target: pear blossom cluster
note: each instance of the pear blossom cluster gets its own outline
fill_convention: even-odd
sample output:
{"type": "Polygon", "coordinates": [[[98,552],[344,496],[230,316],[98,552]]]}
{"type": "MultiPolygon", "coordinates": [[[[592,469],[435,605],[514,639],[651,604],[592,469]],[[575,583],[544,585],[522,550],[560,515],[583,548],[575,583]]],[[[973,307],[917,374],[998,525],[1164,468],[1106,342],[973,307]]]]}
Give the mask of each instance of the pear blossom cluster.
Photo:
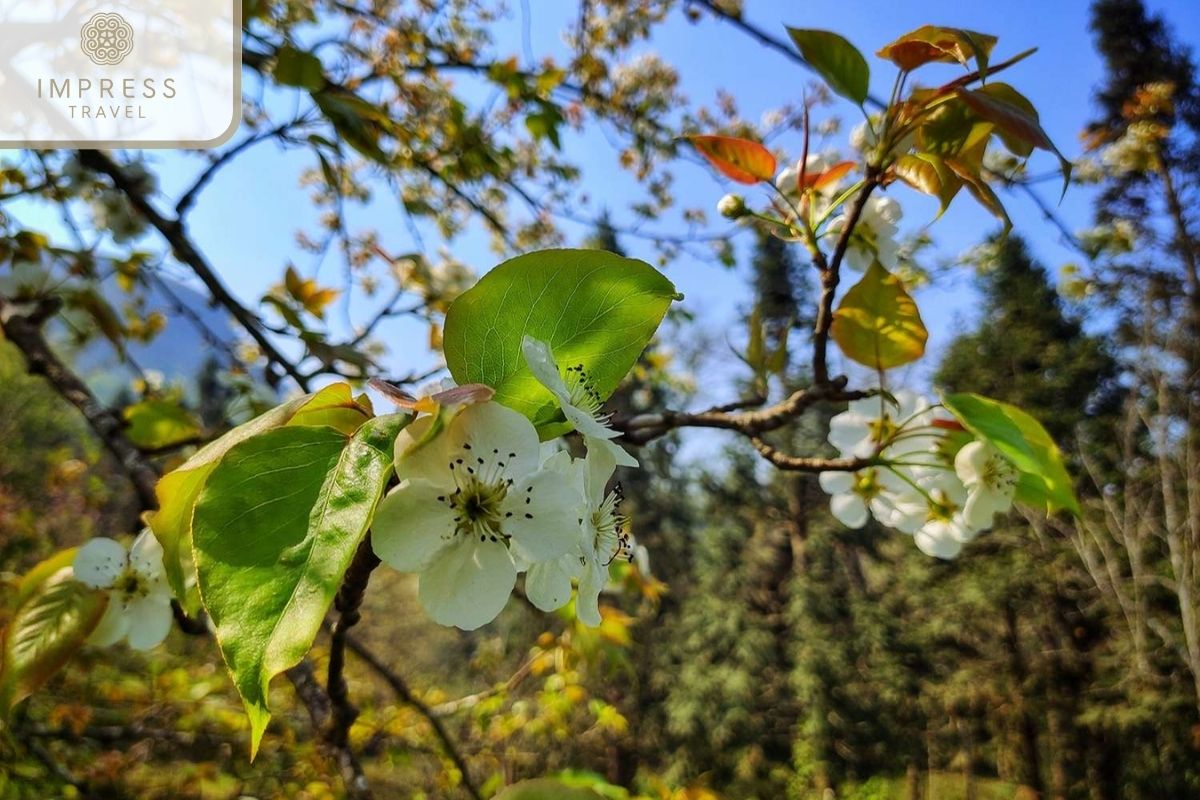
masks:
{"type": "MultiPolygon", "coordinates": [[[[774,180],[775,188],[801,213],[817,220],[828,220],[817,235],[838,237],[849,221],[849,212],[844,203],[844,192],[853,181],[832,171],[841,163],[838,152],[832,151],[808,154],[804,162],[803,174],[806,179],[831,173],[807,192],[801,189],[801,171],[799,161],[782,169],[774,180]]],[[[844,257],[844,263],[853,270],[866,271],[875,260],[890,271],[897,269],[902,261],[903,249],[899,234],[899,225],[904,210],[894,198],[875,195],[867,200],[852,231],[844,257]]],[[[717,210],[725,218],[735,220],[755,215],[747,205],[745,198],[738,194],[727,194],[717,203],[717,210]]],[[[858,132],[860,139],[870,133],[871,127],[861,127],[858,132]]]]}
{"type": "Polygon", "coordinates": [[[491,400],[441,408],[412,422],[396,440],[396,486],[381,502],[372,526],[372,546],[382,561],[397,570],[418,574],[418,599],[434,622],[470,630],[489,623],[502,611],[523,572],[526,597],[538,608],[550,612],[568,604],[576,587],[576,614],[583,623],[594,626],[601,622],[598,598],[608,582],[610,564],[619,559],[635,560],[635,547],[622,513],[620,488],[607,489],[617,466],[637,466],[637,461],[611,440],[618,435],[607,423],[600,399],[585,369],[579,365],[559,366],[548,344],[526,337],[522,352],[533,374],[552,395],[565,418],[583,438],[587,456],[578,459],[551,444],[541,444],[535,427],[523,414],[491,400]]]}
{"type": "Polygon", "coordinates": [[[831,418],[828,440],[844,458],[862,459],[868,464],[857,471],[829,471],[819,474],[820,487],[829,495],[832,515],[847,527],[860,528],[872,517],[881,524],[913,536],[917,547],[928,555],[943,559],[954,559],[971,540],[992,527],[996,515],[1006,513],[1012,505],[1019,475],[1012,463],[990,443],[972,438],[943,407],[904,389],[891,396],[881,394],[852,402],[846,411],[831,418]]]}

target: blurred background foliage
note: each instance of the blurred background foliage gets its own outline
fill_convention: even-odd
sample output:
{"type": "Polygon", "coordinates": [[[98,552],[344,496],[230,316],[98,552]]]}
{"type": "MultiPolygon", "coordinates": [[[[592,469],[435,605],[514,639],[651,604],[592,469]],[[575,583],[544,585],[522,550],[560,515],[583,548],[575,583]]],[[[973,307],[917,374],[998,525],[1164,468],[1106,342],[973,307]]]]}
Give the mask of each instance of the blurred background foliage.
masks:
{"type": "MultiPolygon", "coordinates": [[[[651,572],[620,566],[599,629],[580,627],[569,613],[544,616],[516,598],[496,623],[468,634],[424,620],[409,576],[376,573],[356,632],[364,649],[347,667],[360,716],[350,734],[378,798],[488,797],[515,779],[558,773],[609,798],[830,798],[1139,800],[1200,797],[1200,453],[1195,433],[1200,397],[1200,242],[1194,210],[1200,175],[1200,94],[1192,51],[1138,0],[1094,0],[1092,32],[1106,71],[1087,141],[1102,157],[1076,180],[1098,186],[1095,229],[1078,239],[1082,262],[1054,277],[1018,235],[980,241],[973,264],[983,309],[940,355],[933,384],[1012,401],[1041,419],[1069,456],[1087,512],[1078,523],[1014,513],[956,562],[929,560],[901,536],[873,525],[849,532],[832,520],[814,476],[767,470],[748,444],[722,442],[691,458],[678,431],[639,450],[643,469],[622,477],[637,540],[650,551],[651,572]],[[1170,102],[1147,100],[1145,87],[1170,82],[1170,102]],[[1157,127],[1134,149],[1128,133],[1146,121],[1157,127]]],[[[158,210],[156,177],[137,160],[63,151],[27,152],[3,173],[6,201],[38,201],[61,211],[75,245],[51,243],[13,216],[5,217],[3,294],[13,303],[54,298],[63,308],[47,328],[57,348],[168,468],[196,443],[260,411],[293,386],[376,373],[386,354],[375,328],[390,317],[411,317],[436,350],[440,315],[473,273],[448,255],[386,253],[377,235],[346,225],[346,208],[382,192],[398,200],[418,240],[481,224],[502,253],[562,242],[564,218],[591,227],[590,246],[621,252],[628,229],[578,212],[577,169],[559,154],[560,127],[604,126],[643,191],[630,205],[649,220],[674,203],[668,164],[679,156],[674,133],[697,125],[748,134],[721,105],[678,116],[673,70],[639,47],[676,3],[666,0],[581,2],[570,63],[487,60],[497,8],[468,0],[315,4],[265,1],[247,3],[246,71],[261,80],[246,93],[246,148],[265,140],[314,156],[303,179],[323,217],[319,230],[299,233],[301,249],[344,262],[343,282],[324,286],[289,269],[255,309],[228,298],[183,224],[197,195],[178,194],[173,214],[158,210]],[[503,90],[489,115],[476,115],[458,93],[457,74],[472,74],[503,90]],[[331,317],[351,295],[377,307],[347,333],[331,317]],[[197,275],[218,309],[174,277],[182,269],[197,275]],[[154,368],[165,356],[183,362],[166,381],[154,368]]],[[[277,717],[255,763],[246,760],[247,723],[212,642],[178,631],[152,653],[91,650],[21,708],[0,739],[0,798],[335,798],[345,791],[313,739],[303,708],[280,687],[277,717]]],[[[130,483],[84,419],[5,342],[0,342],[0,569],[15,575],[58,548],[137,529],[140,508],[130,483]]],[[[611,401],[617,417],[685,405],[706,381],[702,356],[721,336],[680,311],[611,401]]],[[[793,246],[759,235],[749,261],[752,307],[770,346],[804,350],[814,292],[793,246]]],[[[723,236],[705,237],[701,210],[688,237],[651,237],[663,258],[734,259],[723,236]]],[[[839,408],[822,407],[791,433],[790,452],[823,452],[825,423],[839,408]]],[[[740,20],[740,2],[689,2],[685,12],[740,20]]],[[[802,355],[775,376],[785,389],[808,381],[802,355]]],[[[734,388],[751,397],[764,387],[750,377],[734,388]]],[[[323,669],[327,643],[319,640],[313,659],[323,669]]]]}

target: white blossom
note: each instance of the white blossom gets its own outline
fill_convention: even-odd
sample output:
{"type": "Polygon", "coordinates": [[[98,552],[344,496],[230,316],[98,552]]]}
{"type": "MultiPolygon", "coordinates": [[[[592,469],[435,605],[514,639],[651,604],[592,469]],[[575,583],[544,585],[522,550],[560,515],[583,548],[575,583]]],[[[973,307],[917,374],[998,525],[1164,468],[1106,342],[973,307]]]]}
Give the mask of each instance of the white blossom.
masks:
{"type": "MultiPolygon", "coordinates": [[[[864,272],[875,259],[889,270],[895,269],[899,262],[898,223],[903,213],[899,203],[890,197],[873,196],[868,198],[852,234],[845,256],[845,264],[854,269],[864,272]]],[[[828,230],[838,236],[848,222],[849,209],[830,222],[828,230]]]]}
{"type": "Polygon", "coordinates": [[[428,438],[434,418],[426,416],[409,425],[396,440],[397,474],[402,483],[381,502],[372,527],[372,545],[383,562],[400,571],[419,573],[418,598],[432,619],[440,623],[473,630],[493,620],[507,603],[519,571],[539,562],[556,559],[577,547],[581,498],[569,475],[561,470],[542,467],[540,442],[533,426],[523,415],[493,402],[464,406],[441,433],[428,438]]]}
{"type": "Polygon", "coordinates": [[[616,466],[611,450],[599,448],[589,450],[586,458],[572,463],[568,468],[582,472],[581,479],[586,502],[580,521],[579,549],[556,560],[533,565],[526,578],[526,591],[530,601],[543,610],[552,611],[564,605],[570,597],[572,580],[578,580],[576,613],[581,622],[594,627],[601,623],[598,598],[608,581],[610,564],[620,558],[633,561],[637,550],[628,531],[628,521],[620,512],[622,497],[619,486],[611,492],[605,492],[616,466]]]}
{"type": "Polygon", "coordinates": [[[963,518],[970,527],[981,530],[991,528],[995,514],[1006,512],[1011,508],[1019,475],[1012,463],[991,444],[980,441],[973,441],[962,447],[956,456],[954,464],[956,474],[968,491],[967,498],[963,508],[963,518]]]}
{"type": "Polygon", "coordinates": [[[560,372],[560,368],[549,345],[526,335],[522,344],[523,355],[535,378],[553,395],[565,417],[584,438],[589,451],[594,448],[604,448],[610,451],[617,465],[637,468],[639,462],[611,440],[621,435],[608,425],[609,416],[603,412],[601,399],[590,376],[581,364],[568,366],[560,372]]]}
{"type": "Polygon", "coordinates": [[[979,532],[967,524],[962,514],[968,492],[952,470],[944,469],[929,469],[918,474],[918,482],[928,498],[926,519],[914,535],[915,543],[920,550],[928,555],[947,560],[955,558],[961,551],[964,545],[976,538],[979,532]]]}
{"type": "Polygon", "coordinates": [[[901,426],[911,422],[928,410],[930,404],[926,400],[910,390],[900,390],[893,394],[895,404],[884,395],[879,395],[852,401],[846,411],[834,416],[830,421],[828,440],[839,452],[842,457],[853,458],[865,458],[877,453],[895,437],[901,426]]]}
{"type": "Polygon", "coordinates": [[[165,578],[162,547],[148,529],[136,537],[128,553],[122,544],[109,538],[99,537],[90,540],[79,549],[73,564],[76,579],[93,588],[108,590],[109,602],[104,615],[89,639],[90,643],[105,646],[127,639],[132,648],[140,650],[150,649],[161,642],[170,630],[173,617],[170,605],[172,595],[165,578]]]}

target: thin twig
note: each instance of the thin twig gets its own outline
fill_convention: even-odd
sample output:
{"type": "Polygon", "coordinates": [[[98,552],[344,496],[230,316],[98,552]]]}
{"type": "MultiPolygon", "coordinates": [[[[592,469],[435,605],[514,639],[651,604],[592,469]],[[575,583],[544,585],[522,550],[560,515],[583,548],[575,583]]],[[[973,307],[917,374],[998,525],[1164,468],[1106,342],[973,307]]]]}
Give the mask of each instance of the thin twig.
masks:
{"type": "Polygon", "coordinates": [[[122,420],[98,401],[87,386],[56,356],[43,335],[42,326],[48,318],[58,311],[61,304],[57,299],[43,300],[29,307],[21,307],[0,296],[0,324],[6,337],[24,354],[29,374],[42,375],[61,396],[77,408],[106,447],[116,458],[129,478],[143,508],[156,508],[155,487],[159,473],[139,449],[126,437],[122,420]]]}
{"type": "Polygon", "coordinates": [[[205,285],[214,301],[225,307],[257,344],[269,362],[281,368],[304,390],[308,390],[307,379],[265,334],[261,320],[234,297],[205,258],[191,241],[180,219],[168,219],[153,206],[144,191],[128,178],[120,166],[104,153],[94,150],[79,150],[79,160],[87,167],[107,175],[115,187],[123,193],[132,205],[163,237],[170,245],[177,259],[188,266],[205,285]]]}
{"type": "Polygon", "coordinates": [[[386,683],[399,700],[412,708],[425,718],[439,740],[446,755],[460,772],[463,787],[473,800],[482,800],[482,795],[472,780],[467,763],[442,721],[427,704],[414,695],[405,681],[373,653],[350,635],[345,638],[346,647],[371,668],[386,683]]]}

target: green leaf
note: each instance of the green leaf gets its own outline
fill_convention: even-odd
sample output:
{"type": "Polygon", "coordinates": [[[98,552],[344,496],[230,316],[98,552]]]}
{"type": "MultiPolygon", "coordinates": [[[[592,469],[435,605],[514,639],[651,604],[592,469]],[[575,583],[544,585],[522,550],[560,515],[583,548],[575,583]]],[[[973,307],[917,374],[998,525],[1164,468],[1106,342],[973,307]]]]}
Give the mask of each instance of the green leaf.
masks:
{"type": "Polygon", "coordinates": [[[995,192],[979,173],[977,169],[954,158],[947,158],[945,162],[962,180],[973,197],[999,220],[1004,224],[1002,235],[1006,235],[1012,229],[1012,222],[1002,202],[995,192]]]}
{"type": "Polygon", "coordinates": [[[482,383],[496,389],[495,399],[525,414],[549,436],[557,408],[552,395],[533,377],[522,356],[521,343],[526,334],[549,344],[561,366],[581,365],[589,374],[600,399],[606,399],[633,366],[660,323],[671,301],[682,297],[662,274],[646,263],[595,250],[548,250],[521,256],[498,265],[452,304],[445,319],[444,350],[450,373],[459,384],[482,383]]]}
{"type": "Polygon", "coordinates": [[[371,417],[372,411],[369,400],[364,396],[359,399],[354,398],[350,386],[344,382],[331,385],[308,397],[296,410],[286,424],[315,427],[323,425],[335,428],[347,436],[351,435],[371,417]]]}
{"type": "Polygon", "coordinates": [[[319,109],[331,123],[341,139],[363,155],[384,166],[391,166],[391,158],[380,147],[381,136],[389,121],[384,113],[377,107],[351,92],[326,86],[320,90],[312,92],[312,98],[319,109]]]}
{"type": "Polygon", "coordinates": [[[843,37],[835,33],[823,30],[789,28],[788,32],[804,58],[815,71],[826,81],[834,92],[853,101],[860,106],[864,103],[869,92],[869,67],[862,53],[843,37]]]}
{"type": "Polygon", "coordinates": [[[504,789],[495,796],[494,800],[602,800],[600,795],[588,789],[575,787],[556,780],[544,779],[523,780],[504,789]]]}
{"type": "Polygon", "coordinates": [[[126,407],[122,413],[127,426],[126,435],[137,447],[145,449],[160,449],[191,440],[200,434],[200,423],[185,409],[176,402],[159,399],[150,399],[126,407]]]}
{"type": "Polygon", "coordinates": [[[927,339],[927,332],[915,303],[900,280],[875,261],[857,284],[847,291],[834,315],[830,333],[845,355],[858,363],[877,369],[888,369],[914,361],[923,355],[927,339]]]}
{"type": "Polygon", "coordinates": [[[322,62],[313,53],[296,49],[289,45],[285,45],[277,50],[273,75],[278,82],[283,85],[303,88],[311,92],[320,90],[325,84],[322,62]]]}
{"type": "Polygon", "coordinates": [[[32,570],[22,582],[18,597],[21,603],[3,630],[0,669],[0,717],[6,717],[15,705],[38,689],[64,666],[79,649],[99,623],[107,604],[107,594],[90,588],[75,580],[69,564],[63,563],[65,554],[58,554],[32,570]]]}
{"type": "Polygon", "coordinates": [[[1011,461],[1021,474],[1016,497],[1021,502],[1048,512],[1062,509],[1079,516],[1080,508],[1059,449],[1041,424],[1029,414],[1014,406],[975,394],[963,393],[944,395],[943,403],[963,425],[978,437],[990,443],[1011,461]]]}
{"type": "Polygon", "coordinates": [[[957,93],[977,115],[995,125],[997,132],[1008,149],[1016,155],[1024,157],[1029,155],[1034,147],[1051,152],[1057,156],[1063,176],[1063,195],[1069,185],[1072,165],[1059,150],[1042,127],[1036,109],[1030,101],[1008,84],[995,82],[976,90],[959,89],[957,93]]]}
{"type": "Polygon", "coordinates": [[[929,153],[904,154],[896,160],[894,167],[896,176],[914,189],[938,198],[940,203],[939,218],[962,187],[962,181],[944,162],[939,156],[929,153]]]}
{"type": "Polygon", "coordinates": [[[410,418],[399,414],[370,419],[349,441],[332,427],[285,426],[235,444],[216,466],[195,503],[192,536],[201,599],[214,624],[219,645],[252,724],[252,759],[269,719],[268,688],[271,678],[298,663],[312,645],[344,574],[369,525],[392,471],[395,438],[410,418]]]}
{"type": "Polygon", "coordinates": [[[1035,147],[1053,151],[1054,145],[1041,127],[1037,110],[1031,102],[1009,84],[994,82],[976,90],[960,90],[959,96],[978,116],[995,124],[1001,140],[1014,155],[1027,158],[1035,147]]]}
{"type": "Polygon", "coordinates": [[[328,425],[338,429],[348,436],[366,419],[366,412],[352,400],[348,384],[338,383],[324,388],[316,393],[293,399],[230,431],[201,449],[180,466],[160,479],[155,489],[160,509],[146,514],[146,521],[164,549],[164,568],[172,590],[188,612],[193,614],[198,608],[198,599],[187,588],[187,578],[191,571],[191,535],[193,511],[198,497],[212,471],[230,449],[241,442],[290,422],[299,425],[328,425]]]}

